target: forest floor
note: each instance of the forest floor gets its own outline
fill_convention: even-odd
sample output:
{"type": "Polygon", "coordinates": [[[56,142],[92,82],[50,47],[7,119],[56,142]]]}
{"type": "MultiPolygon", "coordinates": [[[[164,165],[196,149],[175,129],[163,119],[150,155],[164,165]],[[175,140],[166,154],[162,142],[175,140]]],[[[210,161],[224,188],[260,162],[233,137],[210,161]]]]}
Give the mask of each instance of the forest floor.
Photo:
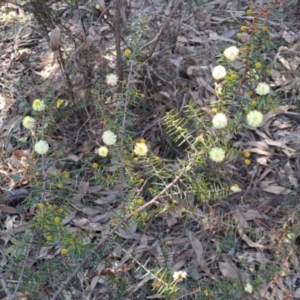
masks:
{"type": "Polygon", "coordinates": [[[32,1],[0,1],[0,152],[0,241],[1,299],[9,299],[17,285],[15,299],[254,299],[300,299],[300,195],[299,191],[300,169],[300,29],[298,1],[260,0],[254,4],[250,1],[150,0],[132,0],[128,8],[121,7],[119,18],[113,1],[32,1]],[[244,127],[230,143],[241,153],[234,160],[219,165],[209,164],[205,175],[214,186],[223,187],[218,194],[213,188],[204,197],[198,196],[184,183],[202,180],[196,173],[190,178],[180,178],[179,162],[188,161],[187,146],[171,139],[164,125],[166,115],[174,110],[183,117],[185,108],[191,103],[196,108],[208,113],[217,96],[211,71],[217,64],[224,49],[230,46],[243,47],[243,40],[237,38],[242,26],[251,26],[256,12],[266,16],[264,21],[273,46],[259,50],[269,71],[267,82],[271,88],[271,97],[276,105],[264,111],[264,124],[255,130],[244,127]],[[162,173],[149,175],[145,170],[150,162],[130,158],[124,147],[131,143],[124,137],[126,132],[135,141],[144,139],[154,158],[155,169],[162,173]],[[102,158],[97,153],[103,131],[108,125],[116,131],[120,148],[111,149],[110,157],[102,158]],[[42,158],[33,153],[34,142],[44,138],[52,150],[42,158]],[[27,114],[40,120],[38,131],[25,129],[21,121],[27,114]],[[32,110],[33,99],[44,99],[48,111],[40,115],[32,110]],[[119,86],[107,86],[105,76],[110,73],[118,74],[119,86]],[[62,224],[54,228],[48,221],[53,217],[62,219],[62,224]],[[240,193],[230,193],[224,186],[239,185],[240,193]],[[174,170],[171,176],[165,170],[174,170]],[[178,279],[174,273],[185,278],[178,279]]]}

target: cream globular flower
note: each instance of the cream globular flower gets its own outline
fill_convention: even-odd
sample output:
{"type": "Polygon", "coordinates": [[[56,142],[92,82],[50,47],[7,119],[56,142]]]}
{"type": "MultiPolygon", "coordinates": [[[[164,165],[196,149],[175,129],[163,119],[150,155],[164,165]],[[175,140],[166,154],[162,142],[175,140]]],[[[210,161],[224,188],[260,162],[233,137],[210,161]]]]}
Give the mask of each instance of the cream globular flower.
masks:
{"type": "Polygon", "coordinates": [[[109,130],[105,131],[104,132],[102,135],[102,139],[104,144],[108,146],[113,145],[116,143],[117,136],[111,131],[109,130]]]}
{"type": "Polygon", "coordinates": [[[227,125],[227,118],[225,114],[223,113],[218,113],[213,117],[212,121],[214,129],[215,128],[222,129],[220,128],[225,128],[227,125]]]}
{"type": "Polygon", "coordinates": [[[47,142],[43,140],[39,140],[41,141],[36,142],[34,146],[34,148],[35,152],[41,155],[47,153],[49,149],[49,146],[47,142]]]}
{"type": "Polygon", "coordinates": [[[137,142],[135,145],[134,149],[134,153],[138,156],[146,156],[148,152],[148,148],[146,144],[142,142],[137,142]]]}
{"type": "Polygon", "coordinates": [[[222,93],[222,85],[220,84],[215,83],[215,91],[217,95],[221,95],[222,93]]]}
{"type": "Polygon", "coordinates": [[[209,155],[210,159],[216,162],[220,162],[224,160],[225,158],[225,151],[221,148],[215,147],[214,149],[213,147],[209,153],[209,155]]]}
{"type": "Polygon", "coordinates": [[[257,86],[255,90],[257,94],[263,96],[261,95],[265,95],[269,94],[270,90],[270,86],[266,83],[262,82],[260,82],[257,86]]]}
{"type": "Polygon", "coordinates": [[[255,128],[259,127],[262,123],[263,119],[263,115],[260,111],[254,110],[255,111],[250,111],[247,115],[247,121],[248,125],[254,128],[255,128]]]}
{"type": "Polygon", "coordinates": [[[253,291],[253,286],[252,285],[248,283],[248,285],[247,283],[244,287],[244,290],[249,293],[252,293],[253,291]]]}
{"type": "Polygon", "coordinates": [[[118,76],[114,74],[108,74],[106,77],[106,83],[111,86],[116,86],[118,82],[118,76]]]}
{"type": "Polygon", "coordinates": [[[235,46],[231,46],[224,50],[223,55],[224,53],[225,58],[231,61],[233,61],[238,58],[239,54],[239,49],[235,46]]]}
{"type": "Polygon", "coordinates": [[[185,271],[175,271],[173,275],[173,277],[174,281],[179,282],[186,278],[187,274],[187,272],[185,271]]]}
{"type": "Polygon", "coordinates": [[[238,184],[235,184],[230,187],[230,191],[234,192],[232,193],[236,193],[241,192],[241,190],[238,184]]]}
{"type": "Polygon", "coordinates": [[[32,104],[32,106],[33,110],[38,111],[42,111],[44,110],[46,106],[44,101],[39,99],[35,99],[32,104]]]}
{"type": "Polygon", "coordinates": [[[215,80],[219,80],[223,79],[226,75],[227,74],[226,70],[223,66],[219,65],[215,67],[214,67],[212,71],[212,75],[215,80]]]}
{"type": "Polygon", "coordinates": [[[24,118],[22,122],[22,125],[27,129],[31,129],[35,128],[36,124],[36,120],[33,118],[29,116],[28,116],[24,117],[24,118]]]}
{"type": "MultiPolygon", "coordinates": [[[[98,150],[98,152],[99,156],[103,157],[107,157],[109,149],[108,151],[108,148],[105,146],[101,146],[98,150]]],[[[98,164],[97,165],[98,167],[98,164]]]]}

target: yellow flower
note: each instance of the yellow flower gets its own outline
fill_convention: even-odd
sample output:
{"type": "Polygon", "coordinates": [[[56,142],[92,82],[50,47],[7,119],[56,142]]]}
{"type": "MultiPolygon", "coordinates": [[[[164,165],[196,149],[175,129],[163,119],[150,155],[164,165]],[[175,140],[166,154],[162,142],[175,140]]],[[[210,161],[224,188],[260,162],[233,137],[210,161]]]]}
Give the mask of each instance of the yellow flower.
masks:
{"type": "Polygon", "coordinates": [[[133,212],[133,216],[136,217],[140,216],[139,215],[139,212],[135,212],[137,211],[133,212]]]}
{"type": "Polygon", "coordinates": [[[252,9],[247,9],[246,13],[248,16],[252,15],[253,12],[252,9]]]}
{"type": "Polygon", "coordinates": [[[117,137],[112,131],[108,130],[106,132],[105,130],[103,134],[102,135],[102,139],[104,144],[109,146],[115,144],[116,142],[117,137]]]}
{"type": "Polygon", "coordinates": [[[267,75],[271,75],[271,68],[270,70],[269,68],[265,70],[265,72],[267,75]]]}
{"type": "Polygon", "coordinates": [[[34,146],[34,148],[35,152],[36,152],[41,155],[47,153],[49,149],[49,146],[47,142],[43,140],[39,140],[41,141],[36,142],[34,146]]]}
{"type": "Polygon", "coordinates": [[[204,290],[203,293],[206,297],[207,296],[209,295],[209,291],[208,290],[204,290]]]}
{"type": "Polygon", "coordinates": [[[61,250],[61,255],[66,255],[68,252],[68,250],[64,248],[62,249],[61,250]]]}
{"type": "Polygon", "coordinates": [[[211,113],[216,114],[218,113],[216,112],[218,112],[216,108],[212,108],[211,111],[211,113]]]}
{"type": "Polygon", "coordinates": [[[27,129],[32,129],[34,128],[36,124],[36,120],[33,118],[29,116],[28,116],[24,117],[24,118],[22,122],[23,126],[27,129]]]}
{"type": "Polygon", "coordinates": [[[137,142],[134,149],[134,153],[138,156],[146,156],[148,151],[148,148],[146,144],[144,143],[137,142]]]}
{"type": "Polygon", "coordinates": [[[99,164],[95,162],[95,163],[92,164],[92,166],[94,169],[98,169],[99,165],[99,164]]]}
{"type": "Polygon", "coordinates": [[[53,205],[49,205],[47,206],[48,210],[52,211],[54,209],[53,205]]]}
{"type": "Polygon", "coordinates": [[[138,157],[134,157],[133,161],[136,162],[140,161],[139,160],[139,158],[138,157]]]}
{"type": "Polygon", "coordinates": [[[60,99],[59,98],[56,102],[56,106],[57,108],[61,107],[64,102],[64,100],[60,99]]]}
{"type": "Polygon", "coordinates": [[[238,184],[235,184],[230,187],[230,191],[232,191],[234,193],[240,192],[241,190],[238,184]]]}
{"type": "Polygon", "coordinates": [[[142,178],[140,178],[139,181],[140,183],[144,183],[145,180],[142,178]]]}
{"type": "Polygon", "coordinates": [[[224,78],[226,75],[226,70],[223,66],[219,65],[215,67],[214,67],[212,71],[212,75],[215,80],[219,80],[224,78]]]}
{"type": "Polygon", "coordinates": [[[255,90],[258,95],[267,95],[270,91],[270,86],[266,83],[263,82],[259,83],[255,90]]]}
{"type": "Polygon", "coordinates": [[[247,26],[241,26],[240,30],[243,32],[247,31],[248,27],[247,29],[247,26]]]}
{"type": "Polygon", "coordinates": [[[248,125],[254,128],[259,127],[261,124],[263,120],[263,114],[260,112],[256,110],[252,111],[250,111],[247,115],[247,121],[248,125]]]}
{"type": "Polygon", "coordinates": [[[59,217],[55,217],[54,219],[54,223],[57,225],[59,225],[61,223],[61,219],[59,217]]]}
{"type": "Polygon", "coordinates": [[[256,107],[257,105],[257,101],[255,100],[254,99],[251,103],[252,108],[253,107],[256,107]]]}
{"type": "Polygon", "coordinates": [[[42,203],[40,203],[37,205],[39,209],[43,209],[44,208],[44,204],[42,203]]]}
{"type": "Polygon", "coordinates": [[[224,160],[225,158],[225,151],[221,148],[215,147],[214,149],[213,147],[209,153],[209,155],[210,159],[216,162],[220,162],[224,160]]]}
{"type": "Polygon", "coordinates": [[[143,199],[139,198],[141,199],[137,199],[137,204],[139,205],[143,205],[144,203],[143,199]]]}
{"type": "Polygon", "coordinates": [[[38,111],[42,111],[44,110],[46,106],[43,100],[37,99],[35,99],[32,104],[32,106],[33,110],[38,111]]]}
{"type": "Polygon", "coordinates": [[[251,154],[249,151],[245,151],[244,153],[244,157],[247,158],[248,158],[252,155],[251,154]]]}
{"type": "Polygon", "coordinates": [[[230,80],[235,80],[237,77],[238,76],[234,73],[233,72],[230,76],[230,80]]]}
{"type": "Polygon", "coordinates": [[[264,26],[263,28],[262,26],[262,32],[267,32],[268,31],[268,27],[264,26]]]}
{"type": "Polygon", "coordinates": [[[46,236],[46,238],[47,241],[52,241],[53,239],[54,238],[50,235],[46,236]]]}
{"type": "Polygon", "coordinates": [[[97,90],[93,88],[91,89],[90,90],[90,94],[93,95],[97,94],[97,90]]]}
{"type": "Polygon", "coordinates": [[[253,91],[249,91],[248,94],[249,97],[253,96],[253,91]]]}
{"type": "Polygon", "coordinates": [[[225,114],[223,113],[218,113],[213,117],[212,121],[213,125],[213,127],[218,129],[225,128],[227,125],[227,118],[225,114]]]}
{"type": "Polygon", "coordinates": [[[156,161],[160,161],[160,157],[159,156],[155,156],[154,159],[156,161]]]}
{"type": "Polygon", "coordinates": [[[70,178],[70,173],[68,171],[64,170],[62,173],[62,176],[67,179],[70,178]]]}
{"type": "Polygon", "coordinates": [[[196,137],[196,141],[203,143],[204,143],[204,139],[202,135],[200,135],[196,137]]]}
{"type": "Polygon", "coordinates": [[[131,50],[127,48],[126,50],[125,48],[124,54],[127,58],[128,57],[132,54],[131,50]]]}
{"type": "Polygon", "coordinates": [[[236,46],[232,46],[227,48],[226,48],[223,53],[226,59],[231,60],[229,61],[233,61],[238,58],[239,54],[239,50],[236,46]]]}
{"type": "Polygon", "coordinates": [[[62,183],[58,183],[56,186],[58,187],[56,188],[62,189],[63,188],[63,184],[62,183]]]}
{"type": "Polygon", "coordinates": [[[262,65],[261,64],[260,62],[256,62],[255,64],[255,68],[258,69],[260,69],[262,65]]]}
{"type": "Polygon", "coordinates": [[[111,86],[116,86],[118,82],[118,76],[114,74],[108,74],[106,77],[106,83],[111,86]]]}
{"type": "Polygon", "coordinates": [[[186,271],[175,271],[173,274],[173,280],[177,282],[179,282],[186,278],[187,274],[186,271]]]}
{"type": "Polygon", "coordinates": [[[249,159],[245,159],[244,162],[246,165],[250,165],[251,164],[251,160],[249,159]]]}
{"type": "Polygon", "coordinates": [[[105,146],[101,146],[98,150],[98,155],[102,157],[107,157],[108,153],[108,148],[105,146]]]}
{"type": "Polygon", "coordinates": [[[243,38],[243,34],[242,33],[238,33],[237,36],[238,39],[242,39],[243,38]]]}

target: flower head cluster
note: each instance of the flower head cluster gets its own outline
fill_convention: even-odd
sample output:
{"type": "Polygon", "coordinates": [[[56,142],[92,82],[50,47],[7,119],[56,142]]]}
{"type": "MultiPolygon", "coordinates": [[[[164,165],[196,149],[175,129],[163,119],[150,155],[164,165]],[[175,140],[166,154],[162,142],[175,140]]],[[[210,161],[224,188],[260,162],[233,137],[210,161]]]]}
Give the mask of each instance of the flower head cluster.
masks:
{"type": "Polygon", "coordinates": [[[143,142],[137,142],[134,148],[134,153],[138,156],[145,156],[147,155],[148,149],[147,145],[143,142]]]}
{"type": "Polygon", "coordinates": [[[64,100],[60,99],[59,98],[56,102],[56,106],[57,108],[61,107],[64,102],[64,100]]]}
{"type": "Polygon", "coordinates": [[[114,74],[108,74],[106,77],[106,83],[111,86],[116,86],[118,82],[118,76],[114,74]]]}
{"type": "MultiPolygon", "coordinates": [[[[99,156],[103,157],[107,157],[108,153],[108,148],[105,146],[101,146],[98,150],[98,152],[99,156]]],[[[98,164],[97,165],[98,167],[98,164]]]]}
{"type": "Polygon", "coordinates": [[[262,65],[260,62],[256,62],[255,64],[255,68],[258,69],[260,69],[262,65]]]}
{"type": "Polygon", "coordinates": [[[42,111],[44,110],[46,106],[44,101],[39,99],[35,99],[32,104],[32,106],[33,110],[38,111],[42,111]]]}
{"type": "Polygon", "coordinates": [[[247,283],[244,287],[244,290],[249,293],[252,293],[253,291],[253,286],[252,285],[248,283],[248,285],[247,283]]]}
{"type": "Polygon", "coordinates": [[[224,160],[225,158],[225,152],[222,148],[214,147],[214,149],[213,147],[209,153],[209,155],[210,159],[216,162],[220,162],[224,160]]]}
{"type": "Polygon", "coordinates": [[[222,129],[220,128],[225,128],[227,125],[227,118],[225,114],[223,113],[218,113],[213,117],[212,121],[214,129],[215,128],[222,129]]]}
{"type": "Polygon", "coordinates": [[[251,160],[249,159],[245,159],[244,161],[245,165],[250,165],[251,164],[251,160]]]}
{"type": "Polygon", "coordinates": [[[250,111],[247,115],[247,121],[248,125],[254,128],[256,128],[260,126],[263,120],[263,115],[260,111],[254,110],[255,111],[250,111]]]}
{"type": "Polygon", "coordinates": [[[215,80],[219,80],[223,79],[226,75],[227,74],[226,70],[223,66],[219,65],[215,67],[214,67],[212,71],[212,75],[215,80]]]}
{"type": "Polygon", "coordinates": [[[41,141],[36,142],[34,146],[34,148],[35,152],[41,155],[47,153],[49,149],[49,146],[47,142],[43,140],[39,140],[41,141]]]}
{"type": "Polygon", "coordinates": [[[263,95],[267,95],[270,91],[270,87],[267,83],[261,82],[260,82],[256,88],[255,90],[257,94],[262,96],[263,95]]]}
{"type": "Polygon", "coordinates": [[[236,46],[232,46],[225,49],[223,53],[226,58],[227,59],[231,61],[233,61],[238,58],[239,54],[239,50],[236,46]]]}
{"type": "Polygon", "coordinates": [[[179,282],[186,278],[187,274],[186,271],[175,271],[173,275],[173,277],[174,281],[179,282]]]}
{"type": "Polygon", "coordinates": [[[127,57],[129,57],[132,53],[130,49],[128,48],[126,48],[124,52],[124,55],[127,57]]]}
{"type": "Polygon", "coordinates": [[[235,184],[230,187],[230,191],[232,191],[234,193],[240,192],[241,190],[238,184],[235,184]]]}
{"type": "Polygon", "coordinates": [[[215,83],[215,90],[217,95],[221,95],[222,93],[222,85],[220,84],[215,83]]]}
{"type": "Polygon", "coordinates": [[[243,154],[245,158],[249,158],[251,155],[252,154],[248,151],[245,151],[243,154]]]}
{"type": "Polygon", "coordinates": [[[92,166],[95,170],[96,169],[99,167],[99,164],[95,162],[92,164],[92,166]]]}
{"type": "Polygon", "coordinates": [[[68,252],[68,250],[64,248],[62,249],[61,250],[61,255],[66,255],[68,252]]]}
{"type": "Polygon", "coordinates": [[[70,177],[70,173],[66,170],[65,169],[62,173],[62,175],[64,178],[69,179],[70,177]]]}
{"type": "Polygon", "coordinates": [[[24,117],[24,118],[22,122],[22,125],[27,129],[32,129],[34,128],[36,124],[36,120],[33,118],[29,116],[28,116],[24,117]]]}
{"type": "Polygon", "coordinates": [[[104,132],[102,135],[102,139],[104,144],[108,146],[113,145],[116,143],[117,136],[111,131],[109,130],[105,131],[104,132]]]}

